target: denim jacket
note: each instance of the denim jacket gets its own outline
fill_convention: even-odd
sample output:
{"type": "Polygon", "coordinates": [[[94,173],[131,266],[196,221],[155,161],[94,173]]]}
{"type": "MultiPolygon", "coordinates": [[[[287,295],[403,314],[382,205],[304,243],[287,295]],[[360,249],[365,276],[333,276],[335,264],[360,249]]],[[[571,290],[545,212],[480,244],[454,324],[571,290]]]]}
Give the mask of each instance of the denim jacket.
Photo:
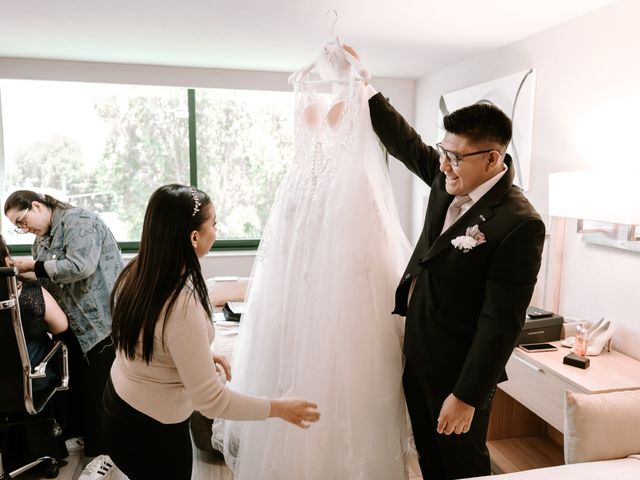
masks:
{"type": "Polygon", "coordinates": [[[50,233],[45,236],[37,238],[32,247],[33,258],[37,261],[44,261],[44,266],[49,278],[40,278],[41,283],[53,296],[67,315],[71,329],[77,337],[82,349],[85,354],[98,343],[107,337],[111,331],[109,296],[115,281],[123,266],[121,253],[114,237],[104,222],[95,214],[81,208],[67,209],[54,208],[50,233]]]}

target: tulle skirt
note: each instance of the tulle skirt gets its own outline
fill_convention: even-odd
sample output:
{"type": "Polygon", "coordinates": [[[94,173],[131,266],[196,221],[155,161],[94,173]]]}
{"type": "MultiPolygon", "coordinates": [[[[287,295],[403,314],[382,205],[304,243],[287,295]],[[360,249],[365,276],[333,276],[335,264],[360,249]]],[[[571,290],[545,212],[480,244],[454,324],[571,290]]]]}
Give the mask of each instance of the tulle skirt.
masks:
{"type": "Polygon", "coordinates": [[[293,167],[280,188],[258,252],[247,303],[232,361],[233,377],[230,388],[243,393],[271,397],[301,397],[317,403],[322,418],[305,430],[276,418],[261,422],[216,422],[213,442],[222,448],[236,479],[256,480],[311,479],[376,479],[393,480],[405,477],[406,409],[402,388],[402,354],[403,318],[391,314],[395,288],[409,257],[410,246],[401,228],[385,161],[370,126],[367,109],[363,107],[361,128],[355,135],[348,151],[349,161],[324,170],[304,171],[305,166],[293,167]]]}

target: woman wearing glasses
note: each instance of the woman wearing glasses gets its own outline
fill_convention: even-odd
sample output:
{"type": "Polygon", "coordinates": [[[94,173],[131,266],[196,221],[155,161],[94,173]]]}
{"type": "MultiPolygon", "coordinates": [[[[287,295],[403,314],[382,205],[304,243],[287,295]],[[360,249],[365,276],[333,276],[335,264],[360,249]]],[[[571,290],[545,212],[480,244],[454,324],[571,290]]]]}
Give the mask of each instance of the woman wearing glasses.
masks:
{"type": "Polygon", "coordinates": [[[15,258],[14,264],[21,274],[32,272],[52,295],[67,315],[71,329],[60,337],[68,346],[70,353],[70,423],[65,431],[67,436],[84,435],[85,457],[100,456],[89,464],[81,479],[104,478],[96,473],[112,468],[110,458],[100,454],[105,453],[101,428],[102,394],[115,354],[110,338],[111,322],[109,307],[110,291],[123,265],[117,242],[106,225],[96,214],[60,201],[50,196],[27,190],[19,190],[8,196],[4,208],[5,214],[21,233],[31,233],[36,235],[32,250],[33,259],[15,258]]]}

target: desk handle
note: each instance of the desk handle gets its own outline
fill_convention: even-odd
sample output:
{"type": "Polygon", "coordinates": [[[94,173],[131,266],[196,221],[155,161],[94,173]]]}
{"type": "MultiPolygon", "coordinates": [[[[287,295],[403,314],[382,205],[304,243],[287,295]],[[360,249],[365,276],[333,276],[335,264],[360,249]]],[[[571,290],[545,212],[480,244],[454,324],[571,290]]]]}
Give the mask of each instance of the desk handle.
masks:
{"type": "Polygon", "coordinates": [[[537,372],[540,372],[544,370],[538,366],[531,363],[523,359],[519,356],[518,355],[514,355],[514,358],[518,360],[525,365],[533,370],[537,372]]]}

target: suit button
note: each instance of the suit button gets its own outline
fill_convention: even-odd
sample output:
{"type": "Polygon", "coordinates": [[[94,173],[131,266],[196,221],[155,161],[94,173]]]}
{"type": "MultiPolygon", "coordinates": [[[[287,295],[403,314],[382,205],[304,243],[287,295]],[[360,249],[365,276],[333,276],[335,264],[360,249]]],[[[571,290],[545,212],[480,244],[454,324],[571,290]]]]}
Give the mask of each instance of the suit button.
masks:
{"type": "Polygon", "coordinates": [[[406,274],[404,278],[407,279],[411,278],[411,274],[406,274]]]}

